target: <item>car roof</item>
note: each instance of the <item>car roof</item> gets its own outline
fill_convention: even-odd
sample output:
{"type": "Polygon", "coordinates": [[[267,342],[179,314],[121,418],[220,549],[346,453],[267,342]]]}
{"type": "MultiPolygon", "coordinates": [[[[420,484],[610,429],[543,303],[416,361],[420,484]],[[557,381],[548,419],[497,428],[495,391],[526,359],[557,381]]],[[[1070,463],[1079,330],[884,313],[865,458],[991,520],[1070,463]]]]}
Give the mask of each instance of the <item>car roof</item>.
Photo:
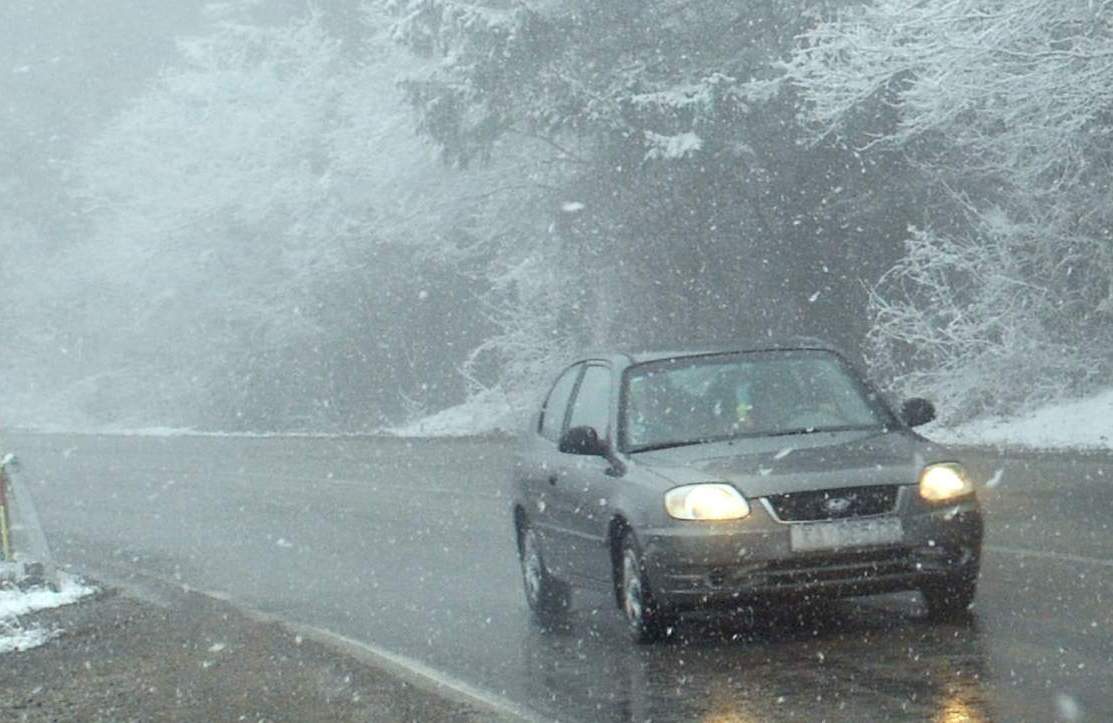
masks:
{"type": "Polygon", "coordinates": [[[782,339],[769,339],[731,345],[710,346],[679,349],[612,351],[583,357],[598,359],[619,357],[630,365],[664,360],[709,355],[769,351],[820,350],[844,355],[837,347],[819,339],[804,337],[794,337],[782,339]]]}

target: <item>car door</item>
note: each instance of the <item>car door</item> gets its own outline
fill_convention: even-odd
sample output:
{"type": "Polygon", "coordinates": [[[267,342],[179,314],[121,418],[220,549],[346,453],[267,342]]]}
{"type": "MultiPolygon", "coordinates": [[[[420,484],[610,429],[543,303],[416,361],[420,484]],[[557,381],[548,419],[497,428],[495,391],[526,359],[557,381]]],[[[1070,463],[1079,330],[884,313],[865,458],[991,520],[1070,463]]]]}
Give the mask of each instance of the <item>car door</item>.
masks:
{"type": "Polygon", "coordinates": [[[554,539],[553,496],[561,471],[562,458],[557,451],[557,443],[564,429],[572,395],[583,372],[583,363],[577,363],[566,369],[557,379],[545,399],[534,426],[526,436],[526,441],[517,465],[516,473],[521,480],[525,491],[526,514],[540,537],[546,564],[553,572],[560,572],[564,567],[558,540],[554,539]]]}
{"type": "MultiPolygon", "coordinates": [[[[555,542],[571,573],[578,577],[599,581],[608,581],[611,575],[611,564],[606,542],[608,501],[617,479],[607,473],[612,464],[602,457],[559,453],[560,474],[553,490],[553,528],[558,537],[555,542]]],[[[568,414],[566,428],[589,426],[597,431],[601,439],[611,439],[610,414],[612,387],[611,368],[604,363],[589,361],[578,384],[568,414]]]]}

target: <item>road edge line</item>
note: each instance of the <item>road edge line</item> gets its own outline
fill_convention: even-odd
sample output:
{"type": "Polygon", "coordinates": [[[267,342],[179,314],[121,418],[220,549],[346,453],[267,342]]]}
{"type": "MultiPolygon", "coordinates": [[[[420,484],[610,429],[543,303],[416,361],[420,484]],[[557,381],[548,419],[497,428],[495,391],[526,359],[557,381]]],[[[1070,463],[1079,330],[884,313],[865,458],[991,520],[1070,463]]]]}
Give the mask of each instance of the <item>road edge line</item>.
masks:
{"type": "Polygon", "coordinates": [[[221,591],[198,588],[183,582],[147,572],[129,570],[125,577],[115,570],[98,566],[83,570],[96,580],[119,589],[146,602],[162,606],[170,605],[166,594],[153,591],[143,584],[144,579],[178,593],[198,594],[228,605],[255,622],[279,625],[290,633],[311,640],[380,670],[442,699],[489,711],[503,720],[518,720],[533,723],[556,723],[552,719],[496,693],[485,690],[412,658],[376,645],[354,639],[318,626],[299,622],[252,607],[221,591]]]}
{"type": "Polygon", "coordinates": [[[317,642],[340,650],[354,657],[422,687],[432,687],[432,692],[445,698],[489,709],[499,714],[532,723],[551,723],[549,719],[496,693],[487,691],[407,656],[315,626],[282,620],[280,624],[317,642]]]}

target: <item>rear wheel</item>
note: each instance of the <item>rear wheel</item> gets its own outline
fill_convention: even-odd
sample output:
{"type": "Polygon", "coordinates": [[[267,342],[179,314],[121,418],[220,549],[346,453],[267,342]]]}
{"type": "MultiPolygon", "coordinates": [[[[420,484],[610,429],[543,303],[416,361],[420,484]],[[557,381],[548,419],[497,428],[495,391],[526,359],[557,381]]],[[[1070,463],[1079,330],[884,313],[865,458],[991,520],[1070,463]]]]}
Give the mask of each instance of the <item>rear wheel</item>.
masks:
{"type": "Polygon", "coordinates": [[[545,628],[553,627],[562,622],[568,611],[570,599],[570,586],[551,575],[546,567],[538,534],[527,522],[523,522],[520,531],[520,553],[523,581],[527,602],[535,621],[545,628]]]}
{"type": "Polygon", "coordinates": [[[634,641],[640,644],[652,643],[665,636],[672,621],[670,617],[665,615],[656,603],[645,572],[644,563],[634,535],[628,531],[621,539],[620,569],[617,578],[620,605],[630,634],[634,641]]]}
{"type": "Polygon", "coordinates": [[[976,594],[976,578],[964,576],[957,576],[942,583],[925,587],[921,590],[928,612],[928,618],[934,621],[943,621],[960,619],[969,615],[969,609],[973,602],[976,594]]]}

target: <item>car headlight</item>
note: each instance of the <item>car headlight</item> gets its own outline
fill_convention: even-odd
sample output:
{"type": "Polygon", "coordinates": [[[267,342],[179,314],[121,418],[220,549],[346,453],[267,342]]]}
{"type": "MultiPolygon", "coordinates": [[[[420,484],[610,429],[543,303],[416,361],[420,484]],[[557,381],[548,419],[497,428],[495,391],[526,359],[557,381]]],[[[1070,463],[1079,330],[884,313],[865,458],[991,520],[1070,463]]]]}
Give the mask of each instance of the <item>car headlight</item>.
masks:
{"type": "Polygon", "coordinates": [[[921,472],[919,480],[919,491],[922,498],[930,502],[942,502],[966,496],[974,492],[974,487],[962,465],[955,463],[930,464],[921,472]]]}
{"type": "Polygon", "coordinates": [[[744,497],[730,484],[706,483],[677,487],[667,492],[665,496],[666,510],[671,517],[683,520],[731,520],[744,518],[750,514],[750,507],[744,497]]]}

